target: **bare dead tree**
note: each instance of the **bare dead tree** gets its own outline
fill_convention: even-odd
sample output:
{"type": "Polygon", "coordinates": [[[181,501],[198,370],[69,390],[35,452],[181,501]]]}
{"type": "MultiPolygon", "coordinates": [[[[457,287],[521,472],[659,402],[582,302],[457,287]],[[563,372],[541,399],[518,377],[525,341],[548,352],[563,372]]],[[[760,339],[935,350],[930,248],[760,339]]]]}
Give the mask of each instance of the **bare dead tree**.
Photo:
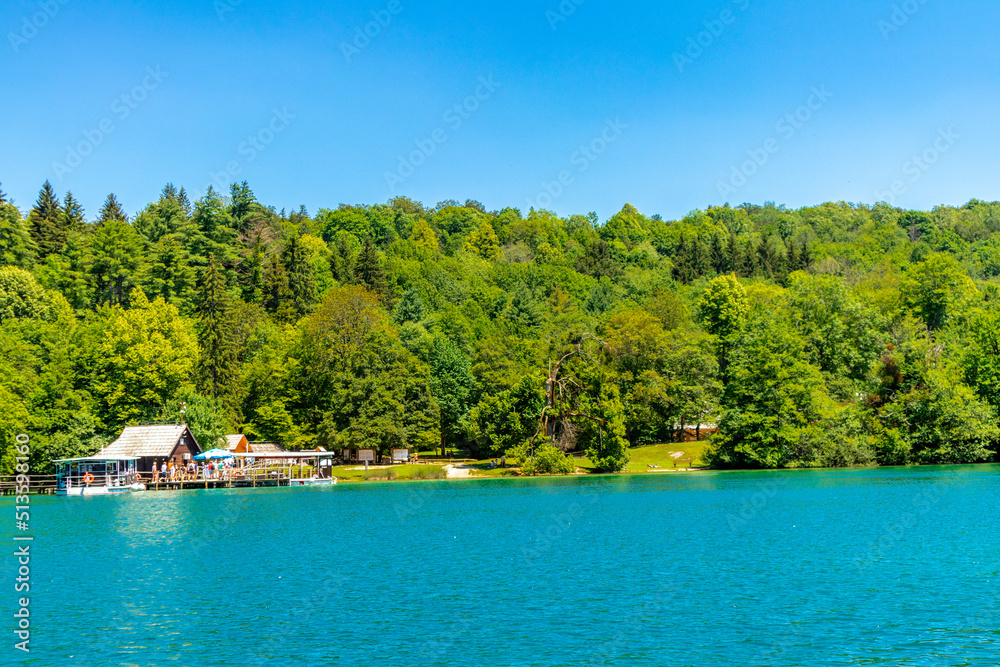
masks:
{"type": "Polygon", "coordinates": [[[541,414],[538,429],[530,442],[532,451],[540,434],[544,432],[553,446],[557,446],[557,425],[564,436],[562,443],[568,445],[575,440],[575,430],[572,424],[573,419],[587,419],[601,424],[600,436],[603,440],[603,427],[605,420],[583,412],[560,410],[557,406],[567,403],[573,396],[585,393],[587,390],[575,375],[563,375],[563,365],[572,358],[580,357],[595,365],[597,361],[585,346],[588,341],[607,348],[607,343],[586,331],[580,337],[571,350],[564,354],[554,365],[550,359],[546,387],[546,405],[541,414]]]}

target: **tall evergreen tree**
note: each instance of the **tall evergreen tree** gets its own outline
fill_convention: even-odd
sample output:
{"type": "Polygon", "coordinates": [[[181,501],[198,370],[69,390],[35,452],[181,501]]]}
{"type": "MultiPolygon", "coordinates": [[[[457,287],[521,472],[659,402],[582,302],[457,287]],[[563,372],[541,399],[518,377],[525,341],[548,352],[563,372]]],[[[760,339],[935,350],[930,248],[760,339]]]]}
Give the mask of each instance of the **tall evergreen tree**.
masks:
{"type": "Polygon", "coordinates": [[[117,221],[128,223],[129,219],[117,199],[113,192],[107,196],[107,197],[99,212],[97,220],[98,225],[102,225],[108,222],[117,221]]]}
{"type": "Polygon", "coordinates": [[[190,200],[186,192],[185,188],[182,187],[177,195],[177,200],[185,214],[189,217],[192,213],[192,208],[190,200]]]}
{"type": "Polygon", "coordinates": [[[370,237],[366,237],[357,259],[355,271],[355,279],[357,283],[363,285],[372,292],[380,296],[384,304],[388,307],[388,291],[385,272],[382,266],[378,251],[370,237]]]}
{"type": "Polygon", "coordinates": [[[74,197],[71,192],[67,192],[62,208],[61,215],[61,227],[67,235],[74,232],[78,232],[84,229],[86,224],[83,207],[79,203],[74,197]]]}
{"type": "Polygon", "coordinates": [[[284,267],[293,301],[293,307],[297,316],[302,317],[311,310],[316,300],[316,282],[313,268],[307,256],[307,252],[298,235],[293,235],[284,247],[281,259],[284,267]]]}
{"type": "Polygon", "coordinates": [[[691,261],[692,265],[693,279],[708,275],[712,268],[711,255],[710,250],[705,244],[700,236],[696,236],[692,245],[692,256],[691,261]]]}
{"type": "Polygon", "coordinates": [[[281,261],[280,257],[274,257],[267,270],[266,286],[263,305],[279,322],[290,323],[294,321],[296,314],[294,303],[294,296],[291,291],[286,273],[281,261]]]}
{"type": "Polygon", "coordinates": [[[692,252],[685,236],[681,236],[675,249],[673,275],[674,279],[684,284],[690,283],[694,277],[694,268],[692,260],[692,252]]]}
{"type": "Polygon", "coordinates": [[[241,273],[240,283],[243,300],[248,303],[260,303],[264,295],[264,249],[261,237],[257,235],[249,255],[240,265],[241,273]]]}
{"type": "Polygon", "coordinates": [[[800,256],[794,242],[790,238],[786,246],[786,262],[787,272],[790,273],[800,270],[801,268],[800,256]]]}
{"type": "Polygon", "coordinates": [[[254,208],[258,205],[254,194],[245,180],[240,183],[233,183],[230,187],[230,200],[229,213],[235,221],[237,230],[241,233],[246,232],[249,227],[248,219],[254,208]]]}
{"type": "Polygon", "coordinates": [[[145,270],[145,254],[143,239],[128,223],[121,220],[112,219],[103,223],[95,230],[92,240],[92,258],[89,269],[91,276],[95,299],[98,305],[129,304],[132,291],[137,285],[137,279],[145,270]]]}
{"type": "Polygon", "coordinates": [[[741,268],[743,264],[743,256],[738,242],[734,234],[730,234],[727,246],[726,254],[727,262],[726,273],[730,272],[742,275],[741,268]]]}
{"type": "Polygon", "coordinates": [[[711,241],[709,254],[712,268],[718,276],[726,273],[726,254],[719,235],[713,233],[711,241]]]}
{"type": "Polygon", "coordinates": [[[171,234],[163,237],[149,249],[149,266],[144,275],[143,286],[148,298],[160,297],[184,311],[189,301],[195,294],[196,282],[196,272],[189,253],[176,234],[171,234]]]}
{"type": "Polygon", "coordinates": [[[235,334],[235,325],[232,301],[223,275],[214,256],[210,254],[207,267],[202,272],[198,301],[194,311],[198,324],[198,341],[201,354],[196,371],[197,382],[200,392],[221,400],[231,414],[235,414],[239,402],[238,398],[239,364],[235,334]]]}
{"type": "Polygon", "coordinates": [[[44,258],[51,254],[60,252],[65,242],[66,234],[62,226],[62,210],[58,199],[50,182],[47,179],[39,193],[38,199],[31,211],[29,217],[29,227],[40,257],[44,258]]]}
{"type": "Polygon", "coordinates": [[[334,278],[342,284],[349,284],[354,282],[355,266],[354,249],[351,244],[355,239],[347,232],[339,232],[334,239],[330,258],[331,272],[334,278]]]}
{"type": "Polygon", "coordinates": [[[812,263],[812,257],[810,248],[807,240],[803,239],[801,243],[801,247],[799,255],[799,270],[808,270],[812,263]]]}

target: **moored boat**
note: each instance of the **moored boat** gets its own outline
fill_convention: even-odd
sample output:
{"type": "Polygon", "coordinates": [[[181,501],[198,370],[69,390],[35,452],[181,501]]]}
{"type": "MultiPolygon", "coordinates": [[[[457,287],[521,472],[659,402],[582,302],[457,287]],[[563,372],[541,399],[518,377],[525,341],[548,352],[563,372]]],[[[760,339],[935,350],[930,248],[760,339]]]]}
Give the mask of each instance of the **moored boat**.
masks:
{"type": "Polygon", "coordinates": [[[58,460],[54,461],[57,469],[57,495],[82,496],[118,494],[145,490],[145,485],[140,482],[137,473],[137,457],[127,457],[97,455],[90,457],[58,460]]]}
{"type": "Polygon", "coordinates": [[[337,477],[327,478],[323,478],[314,476],[307,478],[290,479],[289,484],[291,486],[324,486],[337,484],[337,477]]]}

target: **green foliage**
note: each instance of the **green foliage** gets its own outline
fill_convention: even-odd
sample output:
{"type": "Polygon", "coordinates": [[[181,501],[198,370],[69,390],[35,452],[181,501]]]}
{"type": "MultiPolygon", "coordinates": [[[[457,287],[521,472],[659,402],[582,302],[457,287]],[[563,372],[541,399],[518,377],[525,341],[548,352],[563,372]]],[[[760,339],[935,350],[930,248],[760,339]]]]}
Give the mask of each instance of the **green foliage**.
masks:
{"type": "Polygon", "coordinates": [[[52,305],[51,298],[28,271],[14,266],[0,267],[0,323],[8,319],[49,319],[52,315],[52,305]]]}
{"type": "Polygon", "coordinates": [[[112,193],[91,225],[71,192],[61,199],[47,182],[27,217],[0,194],[0,398],[7,408],[0,435],[30,430],[41,458],[84,453],[107,442],[125,423],[176,418],[182,400],[206,439],[230,428],[290,446],[371,447],[461,445],[488,456],[524,457],[530,472],[572,470],[560,450],[586,449],[602,470],[621,470],[631,444],[671,442],[707,423],[719,425],[710,456],[717,465],[735,467],[828,466],[974,461],[997,458],[1000,363],[1000,203],[978,202],[925,212],[839,202],[793,210],[769,202],[695,211],[671,222],[626,205],[602,225],[596,214],[561,217],[550,211],[488,210],[475,200],[442,202],[433,208],[400,196],[386,204],[326,207],[313,219],[302,206],[287,215],[259,202],[246,182],[234,184],[225,198],[211,188],[195,203],[169,183],[131,222],[112,193]],[[550,404],[541,389],[547,373],[554,386],[550,404]]]}
{"type": "Polygon", "coordinates": [[[190,384],[198,354],[196,339],[189,322],[181,317],[176,307],[158,299],[150,303],[140,291],[131,308],[127,310],[118,305],[102,309],[87,327],[82,361],[86,364],[91,379],[90,390],[95,399],[98,415],[112,431],[127,424],[152,421],[166,403],[184,387],[190,384]]]}
{"type": "Polygon", "coordinates": [[[509,390],[500,392],[494,396],[487,395],[470,411],[469,420],[472,438],[480,457],[497,457],[503,455],[516,447],[525,445],[538,431],[540,418],[545,404],[545,398],[536,381],[530,377],[525,377],[509,390]]]}
{"type": "Polygon", "coordinates": [[[521,454],[513,458],[520,460],[519,468],[522,474],[530,476],[543,474],[548,475],[567,475],[575,472],[576,466],[573,458],[565,454],[547,441],[535,448],[531,455],[521,454]]]}
{"type": "Polygon", "coordinates": [[[303,321],[301,338],[293,353],[299,371],[293,383],[296,394],[296,406],[316,434],[316,444],[337,447],[372,447],[385,454],[393,447],[423,447],[438,444],[440,410],[432,394],[430,369],[410,353],[400,342],[397,331],[373,294],[360,287],[351,286],[331,289],[318,309],[303,321]]]}
{"type": "Polygon", "coordinates": [[[625,411],[619,395],[619,390],[613,383],[607,382],[601,384],[596,397],[583,399],[582,403],[589,417],[582,425],[581,431],[577,438],[578,445],[586,451],[587,457],[599,472],[619,472],[627,466],[629,459],[628,442],[626,438],[625,411]]]}
{"type": "Polygon", "coordinates": [[[449,439],[453,439],[465,432],[465,421],[469,408],[469,400],[475,382],[471,372],[471,365],[468,359],[450,340],[441,335],[434,339],[427,361],[431,371],[431,392],[440,409],[440,429],[443,449],[449,439]]]}
{"type": "Polygon", "coordinates": [[[9,265],[29,267],[36,254],[37,247],[26,223],[18,210],[13,204],[3,201],[0,205],[0,266],[9,265]]]}
{"type": "Polygon", "coordinates": [[[804,359],[803,343],[787,322],[771,313],[762,313],[750,322],[736,344],[730,378],[724,393],[718,435],[713,438],[712,463],[725,467],[751,467],[770,468],[781,467],[800,460],[800,452],[806,452],[804,463],[811,463],[815,450],[823,447],[826,430],[822,423],[822,414],[828,400],[823,394],[823,381],[820,372],[804,359]]]}

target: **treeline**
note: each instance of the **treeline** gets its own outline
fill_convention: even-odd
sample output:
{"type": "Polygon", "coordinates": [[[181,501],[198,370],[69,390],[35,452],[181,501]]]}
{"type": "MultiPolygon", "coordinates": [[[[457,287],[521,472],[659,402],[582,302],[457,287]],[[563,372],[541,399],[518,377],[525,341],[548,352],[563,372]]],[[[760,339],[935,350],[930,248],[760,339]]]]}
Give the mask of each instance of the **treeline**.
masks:
{"type": "Polygon", "coordinates": [[[126,213],[112,194],[91,220],[69,192],[61,198],[46,181],[31,209],[23,212],[0,192],[0,396],[7,408],[0,417],[0,472],[13,469],[13,435],[30,433],[34,470],[45,470],[50,459],[93,453],[128,424],[179,420],[181,407],[203,446],[230,431],[291,447],[460,447],[485,457],[506,455],[537,471],[572,468],[559,451],[585,451],[605,470],[621,469],[632,445],[675,440],[684,428],[717,423],[710,457],[719,466],[756,467],[972,462],[995,458],[1000,400],[1000,314],[996,276],[1000,275],[1000,204],[980,202],[922,212],[835,202],[791,211],[773,204],[713,207],[670,222],[626,206],[602,225],[595,214],[559,217],[549,211],[487,210],[478,201],[444,201],[431,208],[401,196],[381,204],[286,212],[259,203],[247,183],[234,184],[226,195],[210,190],[195,201],[171,185],[135,216],[126,213]]]}

